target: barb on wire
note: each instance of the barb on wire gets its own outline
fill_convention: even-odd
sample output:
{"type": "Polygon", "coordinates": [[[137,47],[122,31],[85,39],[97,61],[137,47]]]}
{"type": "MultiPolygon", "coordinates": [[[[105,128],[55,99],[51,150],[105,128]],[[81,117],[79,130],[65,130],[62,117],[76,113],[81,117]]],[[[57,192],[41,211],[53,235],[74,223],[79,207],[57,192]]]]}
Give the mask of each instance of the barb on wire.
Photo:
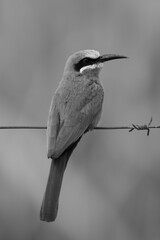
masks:
{"type": "Polygon", "coordinates": [[[137,130],[147,130],[147,136],[149,136],[150,132],[150,128],[154,128],[150,126],[152,122],[153,118],[152,120],[152,116],[148,124],[146,125],[147,124],[143,125],[138,125],[132,124],[132,128],[128,131],[130,132],[136,129],[137,130]]]}
{"type": "MultiPolygon", "coordinates": [[[[150,133],[150,129],[155,129],[159,128],[160,130],[160,125],[158,126],[151,126],[152,121],[152,119],[153,121],[152,116],[148,124],[140,125],[132,124],[132,126],[123,126],[107,127],[102,127],[104,126],[98,127],[94,127],[95,130],[129,130],[129,132],[132,132],[134,130],[145,130],[147,131],[147,135],[148,137],[150,133]]],[[[0,126],[0,130],[3,129],[10,129],[8,130],[13,129],[47,129],[47,126],[0,126]]]]}

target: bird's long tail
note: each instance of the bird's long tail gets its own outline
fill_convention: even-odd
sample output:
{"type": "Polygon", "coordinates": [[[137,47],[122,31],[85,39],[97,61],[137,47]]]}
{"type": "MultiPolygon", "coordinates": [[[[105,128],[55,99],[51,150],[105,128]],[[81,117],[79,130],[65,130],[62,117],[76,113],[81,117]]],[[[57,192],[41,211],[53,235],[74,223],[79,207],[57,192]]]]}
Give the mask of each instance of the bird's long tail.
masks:
{"type": "Polygon", "coordinates": [[[51,222],[55,220],[57,216],[58,206],[59,196],[61,188],[62,180],[63,180],[63,176],[68,160],[70,156],[80,139],[80,138],[66,150],[65,151],[60,157],[56,159],[52,159],[47,185],[46,189],[41,208],[40,215],[40,219],[43,221],[51,222]]]}

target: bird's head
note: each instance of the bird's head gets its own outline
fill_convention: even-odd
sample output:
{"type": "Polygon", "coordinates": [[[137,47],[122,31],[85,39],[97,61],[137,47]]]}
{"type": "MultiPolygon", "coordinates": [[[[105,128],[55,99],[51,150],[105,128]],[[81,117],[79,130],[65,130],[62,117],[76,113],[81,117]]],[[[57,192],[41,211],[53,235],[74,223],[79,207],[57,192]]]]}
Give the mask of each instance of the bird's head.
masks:
{"type": "Polygon", "coordinates": [[[107,61],[113,60],[115,59],[126,58],[125,56],[112,54],[108,54],[100,55],[100,53],[98,51],[94,50],[81,50],[71,55],[68,59],[65,66],[65,71],[63,72],[72,72],[80,74],[85,74],[94,72],[96,75],[96,73],[98,74],[100,70],[103,66],[103,63],[107,61]]]}

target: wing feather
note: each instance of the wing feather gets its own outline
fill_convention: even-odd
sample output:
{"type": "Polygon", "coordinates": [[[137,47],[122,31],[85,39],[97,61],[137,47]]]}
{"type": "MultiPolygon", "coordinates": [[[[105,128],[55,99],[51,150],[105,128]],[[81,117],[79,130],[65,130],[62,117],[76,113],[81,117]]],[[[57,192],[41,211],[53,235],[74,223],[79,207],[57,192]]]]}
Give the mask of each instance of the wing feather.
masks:
{"type": "Polygon", "coordinates": [[[62,128],[61,128],[57,137],[56,143],[54,156],[57,157],[63,153],[65,149],[67,149],[70,145],[78,140],[80,136],[82,136],[85,131],[88,127],[90,123],[90,116],[84,115],[83,113],[83,118],[81,113],[78,114],[82,116],[79,117],[81,118],[77,117],[77,123],[75,123],[75,119],[72,121],[71,119],[68,123],[68,121],[65,122],[65,120],[62,128]],[[82,121],[78,121],[79,118],[82,121]],[[74,121],[74,126],[73,124],[74,121]]]}
{"type": "Polygon", "coordinates": [[[56,140],[60,126],[60,118],[58,110],[55,102],[53,97],[50,109],[48,118],[47,127],[47,155],[49,159],[53,154],[55,150],[56,140]]]}
{"type": "Polygon", "coordinates": [[[100,116],[102,106],[103,98],[103,90],[100,85],[94,84],[84,90],[83,94],[75,93],[74,91],[68,95],[66,94],[61,95],[58,91],[52,101],[48,122],[48,157],[54,156],[52,157],[58,158],[68,147],[79,139],[84,133],[87,129],[91,129],[98,123],[100,116]],[[92,93],[93,90],[93,95],[92,93]]]}

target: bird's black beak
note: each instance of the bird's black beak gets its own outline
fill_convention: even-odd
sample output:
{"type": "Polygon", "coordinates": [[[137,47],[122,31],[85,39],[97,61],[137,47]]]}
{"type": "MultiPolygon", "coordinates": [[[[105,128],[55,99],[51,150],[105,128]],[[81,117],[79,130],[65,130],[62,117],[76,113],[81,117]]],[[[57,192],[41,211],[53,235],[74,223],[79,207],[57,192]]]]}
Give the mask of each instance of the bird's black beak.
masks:
{"type": "Polygon", "coordinates": [[[103,63],[104,62],[117,59],[128,58],[125,56],[113,54],[106,54],[99,57],[99,62],[103,63]]]}

